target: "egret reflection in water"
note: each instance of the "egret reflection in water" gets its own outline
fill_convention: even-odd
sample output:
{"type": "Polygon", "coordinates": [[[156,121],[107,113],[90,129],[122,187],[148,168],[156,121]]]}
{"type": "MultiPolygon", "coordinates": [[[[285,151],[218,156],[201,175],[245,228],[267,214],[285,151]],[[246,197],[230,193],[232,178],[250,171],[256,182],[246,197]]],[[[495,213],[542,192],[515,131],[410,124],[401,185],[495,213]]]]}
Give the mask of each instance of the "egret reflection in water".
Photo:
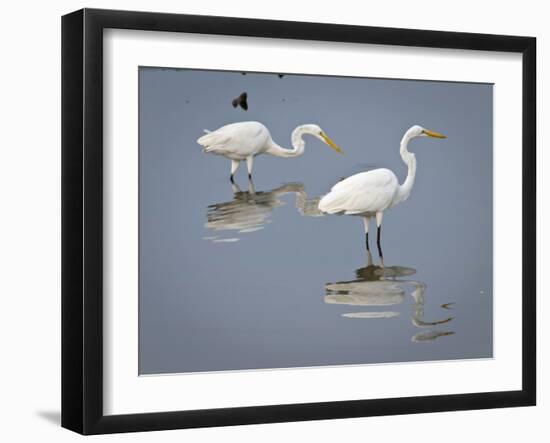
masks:
{"type": "MultiPolygon", "coordinates": [[[[408,267],[394,266],[379,267],[372,264],[372,255],[367,251],[368,265],[355,271],[356,279],[349,281],[342,281],[326,284],[324,301],[328,304],[338,304],[356,307],[385,308],[381,311],[373,309],[357,312],[353,312],[342,314],[343,317],[355,319],[391,319],[399,316],[400,312],[387,308],[402,304],[409,293],[413,300],[411,321],[414,326],[421,329],[435,327],[451,322],[454,317],[447,317],[440,320],[429,321],[424,318],[425,293],[426,285],[421,282],[404,278],[415,274],[416,270],[408,267]]],[[[432,341],[443,336],[454,335],[453,331],[432,329],[434,330],[423,330],[411,337],[411,341],[416,343],[432,341]]]]}
{"type": "Polygon", "coordinates": [[[209,205],[207,209],[207,220],[204,226],[208,229],[220,233],[231,234],[231,237],[222,237],[218,235],[203,237],[215,243],[224,243],[240,241],[241,235],[258,231],[264,229],[267,224],[271,223],[271,217],[273,210],[285,204],[281,197],[290,194],[295,194],[295,205],[301,215],[308,216],[319,216],[323,215],[317,208],[317,199],[309,200],[304,190],[304,185],[300,183],[288,183],[267,191],[256,191],[252,182],[249,181],[247,191],[242,191],[236,184],[232,184],[232,190],[234,195],[232,200],[209,205]]]}

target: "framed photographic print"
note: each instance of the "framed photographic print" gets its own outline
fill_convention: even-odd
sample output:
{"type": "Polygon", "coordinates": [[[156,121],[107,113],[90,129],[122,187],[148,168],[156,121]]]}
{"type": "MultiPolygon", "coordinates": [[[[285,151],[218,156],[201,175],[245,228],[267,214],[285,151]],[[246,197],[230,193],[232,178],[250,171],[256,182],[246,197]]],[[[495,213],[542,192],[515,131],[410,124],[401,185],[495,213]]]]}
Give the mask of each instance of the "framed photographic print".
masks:
{"type": "Polygon", "coordinates": [[[536,394],[535,285],[536,229],[535,76],[536,45],[535,38],[231,18],[84,9],[62,17],[62,159],[63,163],[62,426],[84,434],[92,434],[535,405],[536,394]]]}

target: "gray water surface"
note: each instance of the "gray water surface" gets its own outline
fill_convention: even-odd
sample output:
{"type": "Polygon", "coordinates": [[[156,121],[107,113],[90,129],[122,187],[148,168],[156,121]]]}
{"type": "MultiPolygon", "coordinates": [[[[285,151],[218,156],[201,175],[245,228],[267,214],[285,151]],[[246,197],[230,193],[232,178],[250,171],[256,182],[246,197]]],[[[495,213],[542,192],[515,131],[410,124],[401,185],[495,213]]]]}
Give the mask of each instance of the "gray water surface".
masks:
{"type": "Polygon", "coordinates": [[[140,178],[139,372],[147,374],[481,358],[492,357],[492,85],[436,82],[285,75],[143,68],[139,69],[140,178]],[[385,267],[381,268],[372,229],[370,258],[365,249],[361,217],[323,216],[316,208],[317,199],[342,177],[378,166],[392,169],[402,183],[407,170],[398,153],[401,135],[414,123],[448,135],[447,140],[415,139],[408,145],[418,160],[416,182],[409,200],[385,212],[382,239],[385,267]],[[237,173],[235,186],[229,182],[230,160],[203,153],[196,140],[206,130],[245,119],[262,121],[279,144],[290,147],[290,133],[298,124],[317,123],[346,153],[342,157],[314,138],[306,138],[305,154],[298,158],[282,159],[265,156],[256,157],[253,183],[248,181],[244,164],[237,173]],[[245,90],[248,94],[249,111],[231,107],[231,100],[245,90]]]}

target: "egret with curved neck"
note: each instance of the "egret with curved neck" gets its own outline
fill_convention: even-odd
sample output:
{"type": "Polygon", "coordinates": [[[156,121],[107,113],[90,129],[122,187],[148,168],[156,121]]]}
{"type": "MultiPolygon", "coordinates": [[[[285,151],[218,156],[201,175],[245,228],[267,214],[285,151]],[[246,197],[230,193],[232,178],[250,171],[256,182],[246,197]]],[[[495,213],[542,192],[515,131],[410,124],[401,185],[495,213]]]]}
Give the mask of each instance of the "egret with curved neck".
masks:
{"type": "Polygon", "coordinates": [[[369,251],[368,232],[371,217],[376,217],[377,229],[377,243],[379,255],[383,263],[383,255],[381,247],[381,226],[384,211],[407,199],[411,193],[415,179],[417,162],[414,154],[408,150],[408,145],[411,140],[417,137],[447,138],[443,135],[416,125],[406,131],[401,141],[400,148],[400,154],[403,161],[407,166],[408,170],[407,176],[403,183],[399,184],[397,177],[391,170],[382,168],[356,174],[347,178],[333,186],[329,193],[322,197],[318,206],[322,212],[330,214],[341,214],[362,216],[364,221],[366,250],[369,251]]]}
{"type": "Polygon", "coordinates": [[[287,158],[300,156],[304,153],[305,143],[303,136],[310,135],[318,139],[336,151],[342,154],[342,151],[325,133],[317,124],[307,124],[296,127],[291,135],[292,149],[286,149],[274,142],[268,129],[262,123],[251,121],[228,124],[214,131],[209,131],[197,140],[197,143],[203,146],[205,152],[221,155],[231,160],[231,171],[230,180],[234,183],[234,175],[242,161],[246,160],[249,178],[251,180],[254,157],[260,154],[267,154],[287,158]]]}

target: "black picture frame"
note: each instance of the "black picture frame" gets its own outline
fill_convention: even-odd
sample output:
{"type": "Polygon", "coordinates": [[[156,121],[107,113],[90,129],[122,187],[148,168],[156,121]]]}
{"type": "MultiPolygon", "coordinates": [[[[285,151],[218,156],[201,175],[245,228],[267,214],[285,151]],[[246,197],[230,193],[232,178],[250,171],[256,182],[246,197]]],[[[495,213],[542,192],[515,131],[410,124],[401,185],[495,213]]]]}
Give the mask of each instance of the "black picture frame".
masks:
{"type": "Polygon", "coordinates": [[[83,9],[64,16],[62,20],[62,426],[83,434],[95,434],[310,420],[524,406],[536,404],[536,38],[525,37],[294,22],[157,13],[83,9]],[[103,86],[103,30],[108,28],[290,39],[509,52],[522,54],[523,75],[522,120],[523,185],[522,338],[522,390],[512,391],[329,402],[118,415],[103,415],[103,300],[102,296],[103,242],[103,86]]]}

